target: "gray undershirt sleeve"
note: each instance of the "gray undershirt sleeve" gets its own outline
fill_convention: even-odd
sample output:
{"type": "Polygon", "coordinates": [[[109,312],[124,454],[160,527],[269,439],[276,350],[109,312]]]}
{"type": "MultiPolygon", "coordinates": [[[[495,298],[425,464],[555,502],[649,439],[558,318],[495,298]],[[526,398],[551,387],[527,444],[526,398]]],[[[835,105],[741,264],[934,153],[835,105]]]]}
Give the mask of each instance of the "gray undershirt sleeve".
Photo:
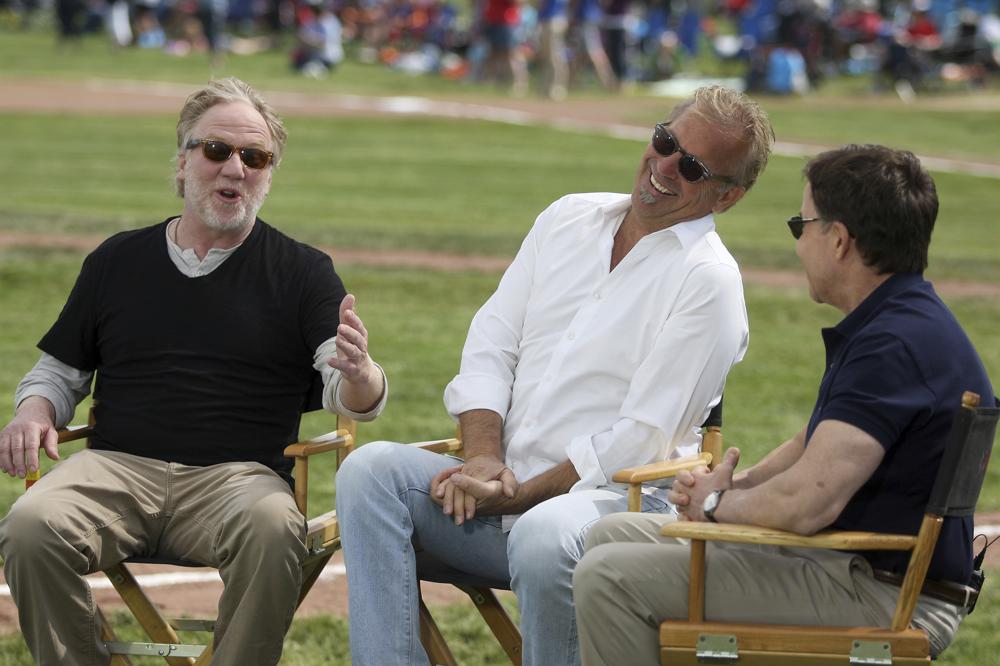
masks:
{"type": "Polygon", "coordinates": [[[76,407],[90,392],[94,373],[79,370],[44,352],[36,364],[19,383],[15,392],[15,408],[29,396],[39,396],[48,400],[53,406],[55,414],[54,424],[58,429],[66,426],[72,418],[76,407]]]}

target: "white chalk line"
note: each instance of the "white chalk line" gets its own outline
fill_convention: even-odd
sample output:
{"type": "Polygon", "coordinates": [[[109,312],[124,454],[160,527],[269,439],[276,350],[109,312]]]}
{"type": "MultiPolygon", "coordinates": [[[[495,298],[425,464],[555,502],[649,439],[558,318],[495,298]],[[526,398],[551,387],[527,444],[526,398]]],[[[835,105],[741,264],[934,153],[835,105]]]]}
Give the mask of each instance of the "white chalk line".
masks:
{"type": "MultiPolygon", "coordinates": [[[[217,570],[212,570],[205,572],[165,573],[157,574],[146,574],[135,576],[139,585],[144,588],[154,588],[190,584],[223,583],[217,570]]],[[[345,575],[346,571],[344,564],[327,564],[319,577],[319,581],[330,581],[345,575]]],[[[101,590],[113,588],[111,581],[101,574],[95,574],[85,579],[93,590],[101,590]]],[[[10,590],[8,585],[0,585],[0,597],[10,597],[10,590]]]]}

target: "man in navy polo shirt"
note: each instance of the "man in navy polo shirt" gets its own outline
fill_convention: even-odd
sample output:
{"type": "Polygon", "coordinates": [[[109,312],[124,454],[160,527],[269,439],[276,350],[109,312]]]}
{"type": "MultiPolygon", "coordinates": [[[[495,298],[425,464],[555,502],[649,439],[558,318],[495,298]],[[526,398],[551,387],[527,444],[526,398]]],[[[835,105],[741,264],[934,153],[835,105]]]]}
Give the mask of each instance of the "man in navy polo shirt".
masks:
{"type": "MultiPolygon", "coordinates": [[[[962,391],[976,391],[987,405],[995,399],[982,362],[957,321],[922,275],[938,207],[934,182],[913,154],[877,146],[849,146],[819,155],[808,164],[801,211],[788,222],[815,301],[830,304],[846,315],[837,326],[823,330],[827,366],[808,425],[753,467],[733,475],[740,451],[731,448],[715,471],[680,474],[669,497],[688,520],[751,524],[811,534],[825,528],[917,534],[962,391]]],[[[824,626],[890,623],[909,554],[881,550],[861,553],[709,543],[705,619],[824,626]]],[[[658,663],[658,622],[686,617],[689,546],[658,536],[662,515],[618,514],[602,519],[587,536],[588,551],[575,571],[574,588],[584,664],[658,663]]],[[[972,519],[946,518],[927,576],[960,593],[972,574],[972,519]]],[[[949,645],[966,611],[959,595],[924,590],[912,622],[929,633],[933,655],[949,645]]]]}

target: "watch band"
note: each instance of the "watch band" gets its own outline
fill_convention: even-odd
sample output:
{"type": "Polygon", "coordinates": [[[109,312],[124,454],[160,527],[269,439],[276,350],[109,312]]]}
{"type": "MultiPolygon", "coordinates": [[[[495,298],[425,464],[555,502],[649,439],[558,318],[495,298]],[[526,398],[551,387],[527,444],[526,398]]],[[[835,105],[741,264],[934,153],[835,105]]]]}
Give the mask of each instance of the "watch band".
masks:
{"type": "Polygon", "coordinates": [[[718,522],[715,517],[715,513],[720,505],[722,496],[727,491],[724,489],[714,491],[708,496],[710,497],[715,496],[715,503],[709,508],[703,510],[705,517],[711,522],[716,523],[718,522]]]}

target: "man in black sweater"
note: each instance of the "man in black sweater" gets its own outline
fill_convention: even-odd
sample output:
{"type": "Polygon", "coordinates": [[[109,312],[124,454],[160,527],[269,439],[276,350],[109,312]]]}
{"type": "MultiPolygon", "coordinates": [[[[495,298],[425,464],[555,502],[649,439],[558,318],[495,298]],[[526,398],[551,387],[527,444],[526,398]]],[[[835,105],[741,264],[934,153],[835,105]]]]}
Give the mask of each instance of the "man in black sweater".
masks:
{"type": "Polygon", "coordinates": [[[27,645],[39,664],[108,664],[110,657],[99,636],[94,602],[83,576],[135,555],[183,559],[218,568],[225,583],[215,635],[213,664],[276,664],[298,597],[304,530],[290,487],[290,463],[282,456],[283,447],[297,440],[300,413],[320,407],[366,421],[380,414],[388,394],[384,374],[367,353],[367,332],[328,256],[293,240],[255,217],[266,197],[287,136],[280,118],[254,89],[234,78],[213,82],[187,98],[177,125],[176,187],[184,202],[182,214],[151,227],[114,235],[88,256],[63,311],[39,344],[43,356],[17,388],[15,417],[0,434],[0,470],[19,478],[37,469],[40,448],[57,460],[56,429],[66,424],[94,382],[96,429],[90,447],[58,465],[17,501],[0,524],[0,551],[27,645]]]}

